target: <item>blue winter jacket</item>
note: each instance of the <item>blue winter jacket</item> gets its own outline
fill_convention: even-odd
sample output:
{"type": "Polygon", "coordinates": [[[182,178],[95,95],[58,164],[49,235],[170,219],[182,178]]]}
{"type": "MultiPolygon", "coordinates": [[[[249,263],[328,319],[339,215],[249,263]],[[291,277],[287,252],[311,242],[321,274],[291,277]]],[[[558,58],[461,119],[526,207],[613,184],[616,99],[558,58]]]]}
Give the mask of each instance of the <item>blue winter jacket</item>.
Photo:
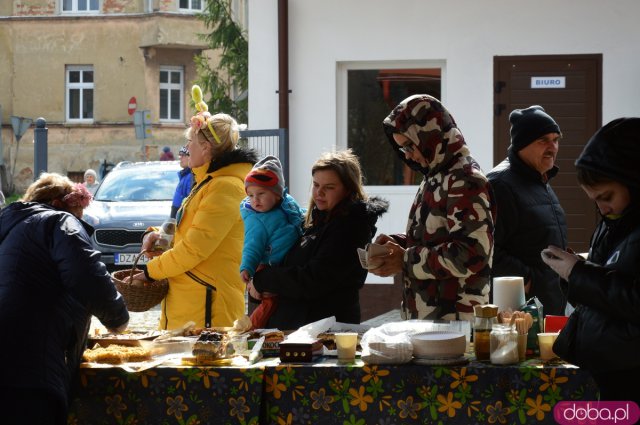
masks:
{"type": "Polygon", "coordinates": [[[260,213],[252,209],[248,197],[241,202],[240,209],[245,229],[244,244],[240,271],[247,270],[252,277],[259,264],[273,265],[280,264],[289,250],[302,234],[302,224],[304,220],[304,210],[298,204],[293,197],[285,193],[281,203],[268,212],[260,213]]]}
{"type": "Polygon", "coordinates": [[[193,182],[193,174],[189,167],[185,167],[178,172],[179,177],[179,181],[175,191],[172,203],[171,213],[171,217],[175,219],[177,212],[181,205],[183,200],[188,196],[192,188],[193,182]]]}

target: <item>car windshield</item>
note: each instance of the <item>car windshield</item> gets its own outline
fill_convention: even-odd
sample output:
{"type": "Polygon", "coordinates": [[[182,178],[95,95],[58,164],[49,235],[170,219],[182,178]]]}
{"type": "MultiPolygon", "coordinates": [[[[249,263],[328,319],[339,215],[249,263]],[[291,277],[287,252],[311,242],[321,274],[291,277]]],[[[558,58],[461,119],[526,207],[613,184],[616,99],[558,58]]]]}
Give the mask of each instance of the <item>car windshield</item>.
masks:
{"type": "Polygon", "coordinates": [[[119,169],[113,171],[107,175],[95,194],[95,200],[100,201],[114,202],[119,201],[163,201],[172,200],[179,178],[176,170],[160,169],[153,169],[138,167],[139,168],[119,169]]]}

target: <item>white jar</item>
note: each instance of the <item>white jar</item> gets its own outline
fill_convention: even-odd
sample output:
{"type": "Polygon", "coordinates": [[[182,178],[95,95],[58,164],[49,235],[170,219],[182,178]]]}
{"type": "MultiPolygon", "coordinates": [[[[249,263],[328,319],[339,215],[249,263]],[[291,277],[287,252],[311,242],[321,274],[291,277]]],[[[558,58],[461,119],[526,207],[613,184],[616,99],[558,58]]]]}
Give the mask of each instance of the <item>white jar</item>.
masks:
{"type": "Polygon", "coordinates": [[[490,360],[492,364],[506,365],[518,363],[519,359],[517,333],[515,329],[508,325],[500,324],[493,324],[490,336],[490,360]]]}

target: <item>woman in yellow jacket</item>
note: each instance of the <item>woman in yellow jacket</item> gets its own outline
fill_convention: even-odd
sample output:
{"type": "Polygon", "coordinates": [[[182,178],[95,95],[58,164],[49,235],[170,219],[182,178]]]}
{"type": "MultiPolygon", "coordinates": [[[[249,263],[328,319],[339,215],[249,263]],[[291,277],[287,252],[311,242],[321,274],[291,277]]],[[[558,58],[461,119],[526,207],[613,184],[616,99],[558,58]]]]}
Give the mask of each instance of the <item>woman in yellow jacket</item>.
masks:
{"type": "MultiPolygon", "coordinates": [[[[238,272],[240,265],[244,234],[244,227],[240,214],[239,205],[245,196],[244,179],[258,158],[254,151],[237,147],[239,126],[233,118],[226,114],[209,115],[205,105],[191,120],[191,125],[186,134],[189,154],[189,166],[194,174],[194,186],[177,213],[177,226],[172,248],[149,261],[145,272],[147,280],[169,279],[169,291],[161,306],[160,329],[173,329],[180,328],[189,321],[194,321],[197,327],[230,326],[245,313],[245,285],[238,272]]],[[[149,251],[158,237],[157,231],[145,235],[143,249],[149,251]]],[[[145,278],[137,274],[134,278],[145,278]]]]}

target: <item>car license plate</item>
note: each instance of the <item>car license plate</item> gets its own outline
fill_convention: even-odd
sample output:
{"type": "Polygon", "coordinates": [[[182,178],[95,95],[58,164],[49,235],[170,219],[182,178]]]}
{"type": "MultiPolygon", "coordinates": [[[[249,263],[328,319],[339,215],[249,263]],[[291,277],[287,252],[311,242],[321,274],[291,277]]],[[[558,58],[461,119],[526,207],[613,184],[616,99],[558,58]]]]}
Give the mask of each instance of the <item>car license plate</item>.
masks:
{"type": "MultiPolygon", "coordinates": [[[[139,254],[133,253],[115,253],[114,256],[114,265],[133,265],[136,257],[139,254]]],[[[142,265],[147,264],[149,260],[146,256],[142,255],[138,261],[137,265],[142,265]]]]}

